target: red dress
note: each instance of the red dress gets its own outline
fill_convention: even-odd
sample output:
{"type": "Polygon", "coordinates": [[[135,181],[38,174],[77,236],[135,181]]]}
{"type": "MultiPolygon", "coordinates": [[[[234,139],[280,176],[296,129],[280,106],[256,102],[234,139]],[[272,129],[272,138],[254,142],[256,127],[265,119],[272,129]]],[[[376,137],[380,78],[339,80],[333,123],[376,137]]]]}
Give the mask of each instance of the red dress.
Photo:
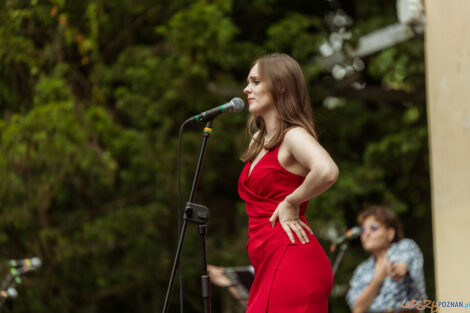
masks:
{"type": "MultiPolygon", "coordinates": [[[[247,313],[298,313],[302,312],[323,313],[328,312],[328,297],[332,287],[332,274],[331,265],[327,256],[315,237],[307,232],[310,242],[302,245],[294,232],[296,243],[291,243],[279,222],[272,229],[269,219],[280,202],[297,188],[304,181],[304,177],[290,172],[283,168],[278,160],[279,143],[276,148],[266,153],[257,163],[249,174],[251,162],[247,162],[239,178],[238,189],[239,195],[246,203],[246,209],[249,219],[247,250],[255,272],[255,277],[250,292],[247,313]]],[[[302,221],[307,222],[304,216],[308,201],[300,204],[300,217],[302,221]]]]}

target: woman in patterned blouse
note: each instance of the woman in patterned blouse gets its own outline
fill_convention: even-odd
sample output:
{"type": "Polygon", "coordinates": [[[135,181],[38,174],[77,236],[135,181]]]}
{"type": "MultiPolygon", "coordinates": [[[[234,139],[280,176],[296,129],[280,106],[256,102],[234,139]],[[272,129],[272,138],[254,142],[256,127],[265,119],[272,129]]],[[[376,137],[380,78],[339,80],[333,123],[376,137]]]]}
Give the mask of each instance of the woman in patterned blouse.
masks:
{"type": "MultiPolygon", "coordinates": [[[[372,255],[357,267],[350,282],[350,288],[346,297],[348,303],[353,313],[372,312],[398,312],[405,311],[407,301],[426,299],[423,269],[423,256],[417,244],[410,239],[403,239],[403,234],[400,222],[394,213],[384,206],[372,206],[358,216],[358,221],[361,226],[361,241],[363,248],[372,255]]],[[[407,313],[419,311],[407,309],[407,313]]]]}

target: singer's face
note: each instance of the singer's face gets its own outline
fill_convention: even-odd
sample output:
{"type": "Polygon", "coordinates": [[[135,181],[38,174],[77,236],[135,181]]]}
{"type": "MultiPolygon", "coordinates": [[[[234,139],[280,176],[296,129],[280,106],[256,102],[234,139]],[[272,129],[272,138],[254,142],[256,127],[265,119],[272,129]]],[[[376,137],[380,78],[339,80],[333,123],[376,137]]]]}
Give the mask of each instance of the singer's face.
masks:
{"type": "Polygon", "coordinates": [[[363,247],[367,252],[372,253],[380,252],[382,250],[387,250],[394,236],[395,232],[394,228],[387,228],[381,223],[373,216],[369,216],[363,221],[362,226],[361,242],[363,247]]]}
{"type": "Polygon", "coordinates": [[[274,109],[272,98],[268,89],[265,82],[260,79],[259,72],[259,67],[257,62],[251,69],[247,79],[248,84],[243,91],[247,96],[249,112],[256,116],[261,116],[274,109]]]}

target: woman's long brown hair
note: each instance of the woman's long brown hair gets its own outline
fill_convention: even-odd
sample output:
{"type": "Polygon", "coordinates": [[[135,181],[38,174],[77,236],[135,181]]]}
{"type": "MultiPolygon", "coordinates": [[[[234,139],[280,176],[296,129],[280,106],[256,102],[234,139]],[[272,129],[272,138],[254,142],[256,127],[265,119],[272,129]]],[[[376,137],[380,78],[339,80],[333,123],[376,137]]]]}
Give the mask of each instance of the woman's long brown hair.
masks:
{"type": "Polygon", "coordinates": [[[277,128],[269,142],[265,143],[264,138],[266,134],[266,126],[264,121],[261,116],[257,116],[251,115],[248,121],[247,130],[249,137],[254,140],[253,144],[246,149],[240,159],[244,162],[251,161],[259,154],[263,147],[267,150],[273,150],[281,140],[290,127],[300,126],[318,140],[317,135],[314,129],[313,114],[310,102],[308,91],[302,71],[299,64],[291,57],[285,54],[274,53],[260,58],[253,62],[252,66],[258,64],[260,80],[266,85],[278,114],[277,128]],[[259,131],[257,138],[254,138],[253,128],[259,131]]]}

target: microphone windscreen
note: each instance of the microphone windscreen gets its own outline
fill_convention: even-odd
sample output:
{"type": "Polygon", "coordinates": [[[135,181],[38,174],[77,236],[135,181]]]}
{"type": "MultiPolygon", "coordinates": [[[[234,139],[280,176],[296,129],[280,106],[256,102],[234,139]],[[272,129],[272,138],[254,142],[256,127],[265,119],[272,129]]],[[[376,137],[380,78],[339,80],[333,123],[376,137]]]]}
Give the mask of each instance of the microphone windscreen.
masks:
{"type": "Polygon", "coordinates": [[[237,97],[236,97],[231,100],[231,101],[234,105],[234,112],[240,112],[244,109],[244,105],[245,105],[243,100],[237,97]]]}
{"type": "Polygon", "coordinates": [[[351,231],[351,237],[357,237],[361,235],[361,228],[357,226],[356,226],[352,228],[351,231]]]}
{"type": "Polygon", "coordinates": [[[17,298],[18,294],[17,290],[15,288],[11,287],[7,289],[6,294],[7,292],[7,297],[13,298],[17,298]]]}
{"type": "Polygon", "coordinates": [[[31,266],[34,267],[40,267],[42,264],[41,260],[39,260],[41,259],[37,257],[33,257],[32,259],[31,257],[31,266]]]}

